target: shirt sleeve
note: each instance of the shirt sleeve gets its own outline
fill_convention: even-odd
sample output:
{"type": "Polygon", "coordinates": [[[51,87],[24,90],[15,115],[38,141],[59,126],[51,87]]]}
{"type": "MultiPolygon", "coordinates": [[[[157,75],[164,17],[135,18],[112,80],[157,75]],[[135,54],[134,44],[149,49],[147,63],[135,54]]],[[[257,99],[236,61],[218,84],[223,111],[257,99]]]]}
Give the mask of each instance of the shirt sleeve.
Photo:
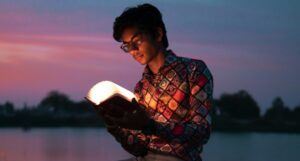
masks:
{"type": "Polygon", "coordinates": [[[210,134],[211,129],[210,118],[209,114],[212,104],[213,83],[213,79],[211,74],[209,70],[203,61],[199,61],[188,64],[188,69],[191,73],[188,79],[190,88],[189,104],[190,104],[189,111],[184,120],[178,123],[168,122],[164,124],[157,122],[153,120],[151,122],[143,132],[146,134],[151,134],[160,136],[166,140],[170,143],[175,142],[180,144],[186,147],[196,147],[204,144],[208,141],[210,134]]]}
{"type": "MultiPolygon", "coordinates": [[[[147,147],[150,141],[150,136],[152,135],[147,135],[143,134],[141,130],[132,130],[119,127],[115,127],[117,128],[110,128],[107,129],[109,133],[111,133],[114,137],[121,145],[126,151],[135,156],[142,156],[146,155],[148,150],[147,147]]],[[[138,93],[140,85],[141,85],[140,82],[138,82],[134,90],[135,95],[137,96],[139,95],[138,93]]]]}
{"type": "Polygon", "coordinates": [[[131,154],[135,156],[142,156],[146,155],[148,150],[147,147],[147,146],[149,142],[149,137],[137,130],[131,130],[118,127],[116,128],[107,129],[109,133],[111,133],[115,138],[117,142],[119,142],[124,149],[131,154]]]}

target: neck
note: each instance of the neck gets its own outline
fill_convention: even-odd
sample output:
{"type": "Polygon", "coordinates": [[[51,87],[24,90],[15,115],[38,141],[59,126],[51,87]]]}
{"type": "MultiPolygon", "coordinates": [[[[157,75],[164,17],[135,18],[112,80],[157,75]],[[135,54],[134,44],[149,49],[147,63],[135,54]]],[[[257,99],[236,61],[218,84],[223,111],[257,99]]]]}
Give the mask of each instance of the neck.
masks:
{"type": "Polygon", "coordinates": [[[157,74],[158,73],[160,68],[162,67],[160,66],[163,66],[165,59],[165,54],[166,50],[164,49],[165,50],[160,50],[156,56],[147,64],[151,71],[155,74],[157,74]]]}

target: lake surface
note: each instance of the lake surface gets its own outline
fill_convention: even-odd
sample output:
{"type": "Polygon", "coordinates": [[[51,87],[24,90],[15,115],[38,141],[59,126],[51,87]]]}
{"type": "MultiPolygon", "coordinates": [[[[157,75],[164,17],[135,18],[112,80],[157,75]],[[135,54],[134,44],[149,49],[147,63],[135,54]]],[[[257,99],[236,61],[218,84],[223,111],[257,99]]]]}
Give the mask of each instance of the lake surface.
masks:
{"type": "MultiPolygon", "coordinates": [[[[24,131],[18,128],[5,128],[0,130],[0,161],[114,161],[130,157],[130,155],[122,149],[120,145],[107,133],[105,129],[97,128],[42,128],[32,129],[28,131],[24,131]]],[[[203,155],[203,160],[206,161],[299,161],[300,153],[300,134],[284,134],[262,133],[213,133],[208,144],[205,145],[203,155]]]]}

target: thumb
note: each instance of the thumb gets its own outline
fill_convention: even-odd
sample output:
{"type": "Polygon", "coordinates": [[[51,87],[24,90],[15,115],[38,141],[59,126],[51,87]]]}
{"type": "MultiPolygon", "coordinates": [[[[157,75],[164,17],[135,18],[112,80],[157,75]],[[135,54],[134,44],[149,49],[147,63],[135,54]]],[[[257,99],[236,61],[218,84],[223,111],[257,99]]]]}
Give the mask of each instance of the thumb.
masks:
{"type": "Polygon", "coordinates": [[[135,98],[133,98],[131,102],[134,104],[139,105],[135,98]]]}

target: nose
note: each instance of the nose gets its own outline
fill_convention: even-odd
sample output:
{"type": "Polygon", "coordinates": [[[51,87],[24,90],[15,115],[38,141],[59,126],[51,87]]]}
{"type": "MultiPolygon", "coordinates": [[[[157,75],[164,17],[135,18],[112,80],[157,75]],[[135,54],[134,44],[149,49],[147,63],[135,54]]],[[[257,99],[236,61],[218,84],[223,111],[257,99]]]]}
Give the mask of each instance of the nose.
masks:
{"type": "Polygon", "coordinates": [[[132,49],[134,50],[129,51],[130,55],[134,56],[137,55],[138,51],[137,49],[132,49]]]}

